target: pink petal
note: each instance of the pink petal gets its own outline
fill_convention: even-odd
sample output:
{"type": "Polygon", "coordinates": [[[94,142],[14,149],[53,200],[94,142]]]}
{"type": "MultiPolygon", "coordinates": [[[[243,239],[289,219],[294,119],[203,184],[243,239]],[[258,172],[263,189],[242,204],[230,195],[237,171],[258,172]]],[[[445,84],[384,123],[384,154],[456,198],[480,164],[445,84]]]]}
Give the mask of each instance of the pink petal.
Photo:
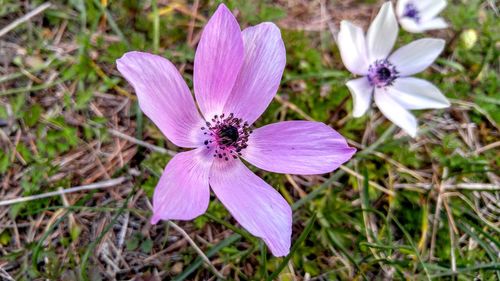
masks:
{"type": "Polygon", "coordinates": [[[263,239],[271,251],[274,256],[284,256],[288,254],[290,249],[292,228],[292,211],[289,205],[280,194],[260,178],[253,173],[239,160],[233,160],[229,162],[221,161],[215,161],[210,174],[210,184],[214,192],[218,198],[242,226],[252,234],[263,239]]]}
{"type": "Polygon", "coordinates": [[[237,78],[233,89],[224,108],[224,112],[229,113],[234,113],[237,117],[241,118],[251,124],[263,113],[277,92],[286,62],[286,52],[279,28],[272,23],[263,23],[256,26],[247,28],[242,32],[245,51],[244,63],[237,78]]]}
{"type": "Polygon", "coordinates": [[[348,146],[345,138],[328,126],[320,122],[300,121],[286,121],[272,124],[256,129],[250,136],[248,143],[248,147],[242,151],[243,156],[245,160],[258,167],[265,170],[280,173],[298,174],[305,175],[329,173],[351,158],[356,150],[348,146]]]}
{"type": "Polygon", "coordinates": [[[240,28],[235,18],[225,5],[221,4],[207,24],[204,29],[196,52],[194,64],[194,85],[195,95],[200,109],[207,120],[212,118],[216,114],[221,114],[224,105],[232,89],[243,62],[244,55],[243,42],[240,28]]]}
{"type": "Polygon", "coordinates": [[[172,158],[166,167],[155,189],[153,200],[153,216],[151,220],[152,224],[156,224],[160,220],[190,220],[204,213],[208,207],[210,195],[209,184],[209,175],[213,160],[212,156],[207,154],[206,148],[197,149],[179,153],[172,158]]]}
{"type": "Polygon", "coordinates": [[[163,57],[146,53],[136,52],[128,52],[117,60],[117,67],[120,72],[132,85],[136,91],[141,109],[159,128],[168,139],[178,146],[185,147],[196,147],[200,145],[201,128],[204,122],[197,110],[193,99],[188,87],[180,74],[172,63],[163,57]]]}
{"type": "Polygon", "coordinates": [[[412,42],[398,49],[389,57],[389,61],[395,65],[397,70],[401,76],[406,76],[421,72],[430,66],[443,51],[445,44],[445,40],[441,39],[428,38],[424,38],[412,42]]]}
{"type": "Polygon", "coordinates": [[[365,36],[363,31],[360,27],[356,26],[351,23],[347,21],[342,21],[341,23],[337,41],[342,60],[347,69],[352,73],[359,75],[366,75],[368,72],[368,68],[370,63],[368,61],[368,52],[367,52],[365,36]]]}

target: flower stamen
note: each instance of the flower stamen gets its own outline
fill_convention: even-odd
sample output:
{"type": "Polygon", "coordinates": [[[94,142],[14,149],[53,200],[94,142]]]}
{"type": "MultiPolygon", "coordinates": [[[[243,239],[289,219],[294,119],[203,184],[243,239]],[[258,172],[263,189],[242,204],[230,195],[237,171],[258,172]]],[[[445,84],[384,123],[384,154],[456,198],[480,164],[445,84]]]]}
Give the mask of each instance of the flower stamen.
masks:
{"type": "Polygon", "coordinates": [[[405,6],[403,14],[404,17],[410,18],[414,20],[415,22],[419,23],[420,21],[420,13],[417,8],[413,3],[407,3],[405,6]]]}
{"type": "Polygon", "coordinates": [[[378,60],[369,67],[367,77],[370,83],[374,86],[380,88],[392,85],[395,79],[399,77],[398,72],[395,67],[395,66],[385,59],[386,60],[378,60]]]}
{"type": "Polygon", "coordinates": [[[216,115],[211,119],[211,122],[206,122],[207,128],[203,127],[200,129],[207,131],[203,133],[208,138],[203,142],[207,149],[211,149],[215,146],[214,155],[213,153],[214,158],[223,159],[228,162],[230,158],[236,159],[240,156],[242,156],[241,151],[247,147],[247,143],[249,136],[252,132],[248,123],[243,121],[241,118],[236,118],[232,112],[227,116],[221,114],[220,116],[216,115]]]}

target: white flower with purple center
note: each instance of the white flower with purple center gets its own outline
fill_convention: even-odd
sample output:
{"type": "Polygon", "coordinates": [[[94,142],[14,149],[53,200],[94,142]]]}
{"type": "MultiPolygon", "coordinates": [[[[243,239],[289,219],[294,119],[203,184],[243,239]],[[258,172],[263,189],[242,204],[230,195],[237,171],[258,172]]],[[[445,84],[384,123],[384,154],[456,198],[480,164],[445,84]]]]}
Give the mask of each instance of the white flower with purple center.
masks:
{"type": "Polygon", "coordinates": [[[443,18],[436,16],[446,7],[447,3],[446,0],[398,0],[396,7],[396,13],[401,25],[406,31],[414,33],[420,33],[429,30],[448,28],[448,25],[443,18]]]}
{"type": "Polygon", "coordinates": [[[431,65],[444,49],[445,41],[441,39],[426,38],[415,41],[402,47],[391,54],[398,34],[398,26],[391,2],[386,2],[381,9],[369,28],[366,37],[362,29],[347,21],[342,21],[340,31],[338,35],[338,44],[343,63],[350,72],[364,77],[348,81],[346,85],[352,94],[354,103],[353,116],[360,117],[371,107],[372,95],[377,106],[386,117],[413,137],[417,136],[417,123],[416,119],[409,110],[436,108],[446,108],[451,104],[437,87],[427,81],[409,76],[424,70],[431,65]]]}

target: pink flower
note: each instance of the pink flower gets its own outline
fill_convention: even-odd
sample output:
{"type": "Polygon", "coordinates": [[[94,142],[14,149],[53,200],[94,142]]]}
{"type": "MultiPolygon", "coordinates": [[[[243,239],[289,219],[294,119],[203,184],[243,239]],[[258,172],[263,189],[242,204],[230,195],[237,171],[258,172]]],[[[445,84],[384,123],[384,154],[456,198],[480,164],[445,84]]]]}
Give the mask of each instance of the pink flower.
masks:
{"type": "Polygon", "coordinates": [[[154,225],[160,220],[191,220],[204,213],[208,206],[211,187],[217,197],[241,225],[254,235],[263,239],[275,256],[283,256],[289,253],[292,228],[292,214],[290,206],[279,193],[247,168],[240,159],[265,170],[274,172],[306,175],[328,173],[351,158],[356,150],[349,147],[343,137],[324,123],[301,121],[289,121],[276,123],[252,130],[251,126],[271,102],[279,86],[286,61],[285,48],[278,28],[273,23],[263,23],[241,31],[236,19],[224,5],[220,6],[205,27],[195,56],[194,67],[194,87],[195,97],[203,118],[198,111],[189,89],[172,63],[161,57],[147,53],[129,52],[117,61],[118,69],[133,86],[138,96],[140,108],[160,129],[168,139],[178,146],[194,149],[179,153],[168,163],[156,187],[153,200],[154,213],[151,221],[154,225]]]}
{"type": "Polygon", "coordinates": [[[450,103],[437,87],[427,81],[411,77],[411,76],[424,70],[431,65],[443,50],[446,42],[441,39],[426,38],[420,39],[402,47],[391,54],[398,35],[398,26],[391,2],[386,2],[381,9],[369,28],[366,36],[361,28],[346,21],[342,21],[340,31],[338,35],[338,44],[341,56],[345,66],[350,72],[364,77],[348,81],[346,85],[352,94],[354,103],[353,116],[360,117],[370,108],[373,96],[376,104],[380,110],[387,118],[407,132],[410,136],[415,137],[417,133],[417,120],[408,110],[432,108],[444,108],[449,107],[450,103]]]}

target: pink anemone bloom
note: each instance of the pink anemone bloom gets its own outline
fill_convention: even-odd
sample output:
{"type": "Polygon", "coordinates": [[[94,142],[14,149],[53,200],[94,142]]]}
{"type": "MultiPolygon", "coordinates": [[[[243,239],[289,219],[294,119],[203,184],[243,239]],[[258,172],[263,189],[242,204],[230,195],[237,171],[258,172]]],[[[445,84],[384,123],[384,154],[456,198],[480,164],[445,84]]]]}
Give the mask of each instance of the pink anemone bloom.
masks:
{"type": "Polygon", "coordinates": [[[286,61],[286,53],[279,29],[273,23],[264,23],[241,30],[235,18],[225,5],[220,5],[205,27],[198,45],[194,62],[194,92],[199,111],[187,85],[172,63],[163,57],[141,52],[129,52],[117,61],[118,70],[131,83],[137,94],[141,109],[158,127],[171,142],[178,146],[192,149],[176,154],[168,163],[156,187],[153,198],[153,215],[150,221],[155,224],[162,220],[191,220],[203,214],[208,207],[211,189],[236,220],[252,234],[263,239],[275,257],[289,254],[292,228],[292,208],[279,193],[245,166],[241,159],[257,167],[271,172],[304,175],[329,173],[354,156],[355,149],[348,146],[345,139],[337,132],[323,123],[304,121],[284,121],[252,130],[252,125],[271,102],[278,89],[286,61]]]}

